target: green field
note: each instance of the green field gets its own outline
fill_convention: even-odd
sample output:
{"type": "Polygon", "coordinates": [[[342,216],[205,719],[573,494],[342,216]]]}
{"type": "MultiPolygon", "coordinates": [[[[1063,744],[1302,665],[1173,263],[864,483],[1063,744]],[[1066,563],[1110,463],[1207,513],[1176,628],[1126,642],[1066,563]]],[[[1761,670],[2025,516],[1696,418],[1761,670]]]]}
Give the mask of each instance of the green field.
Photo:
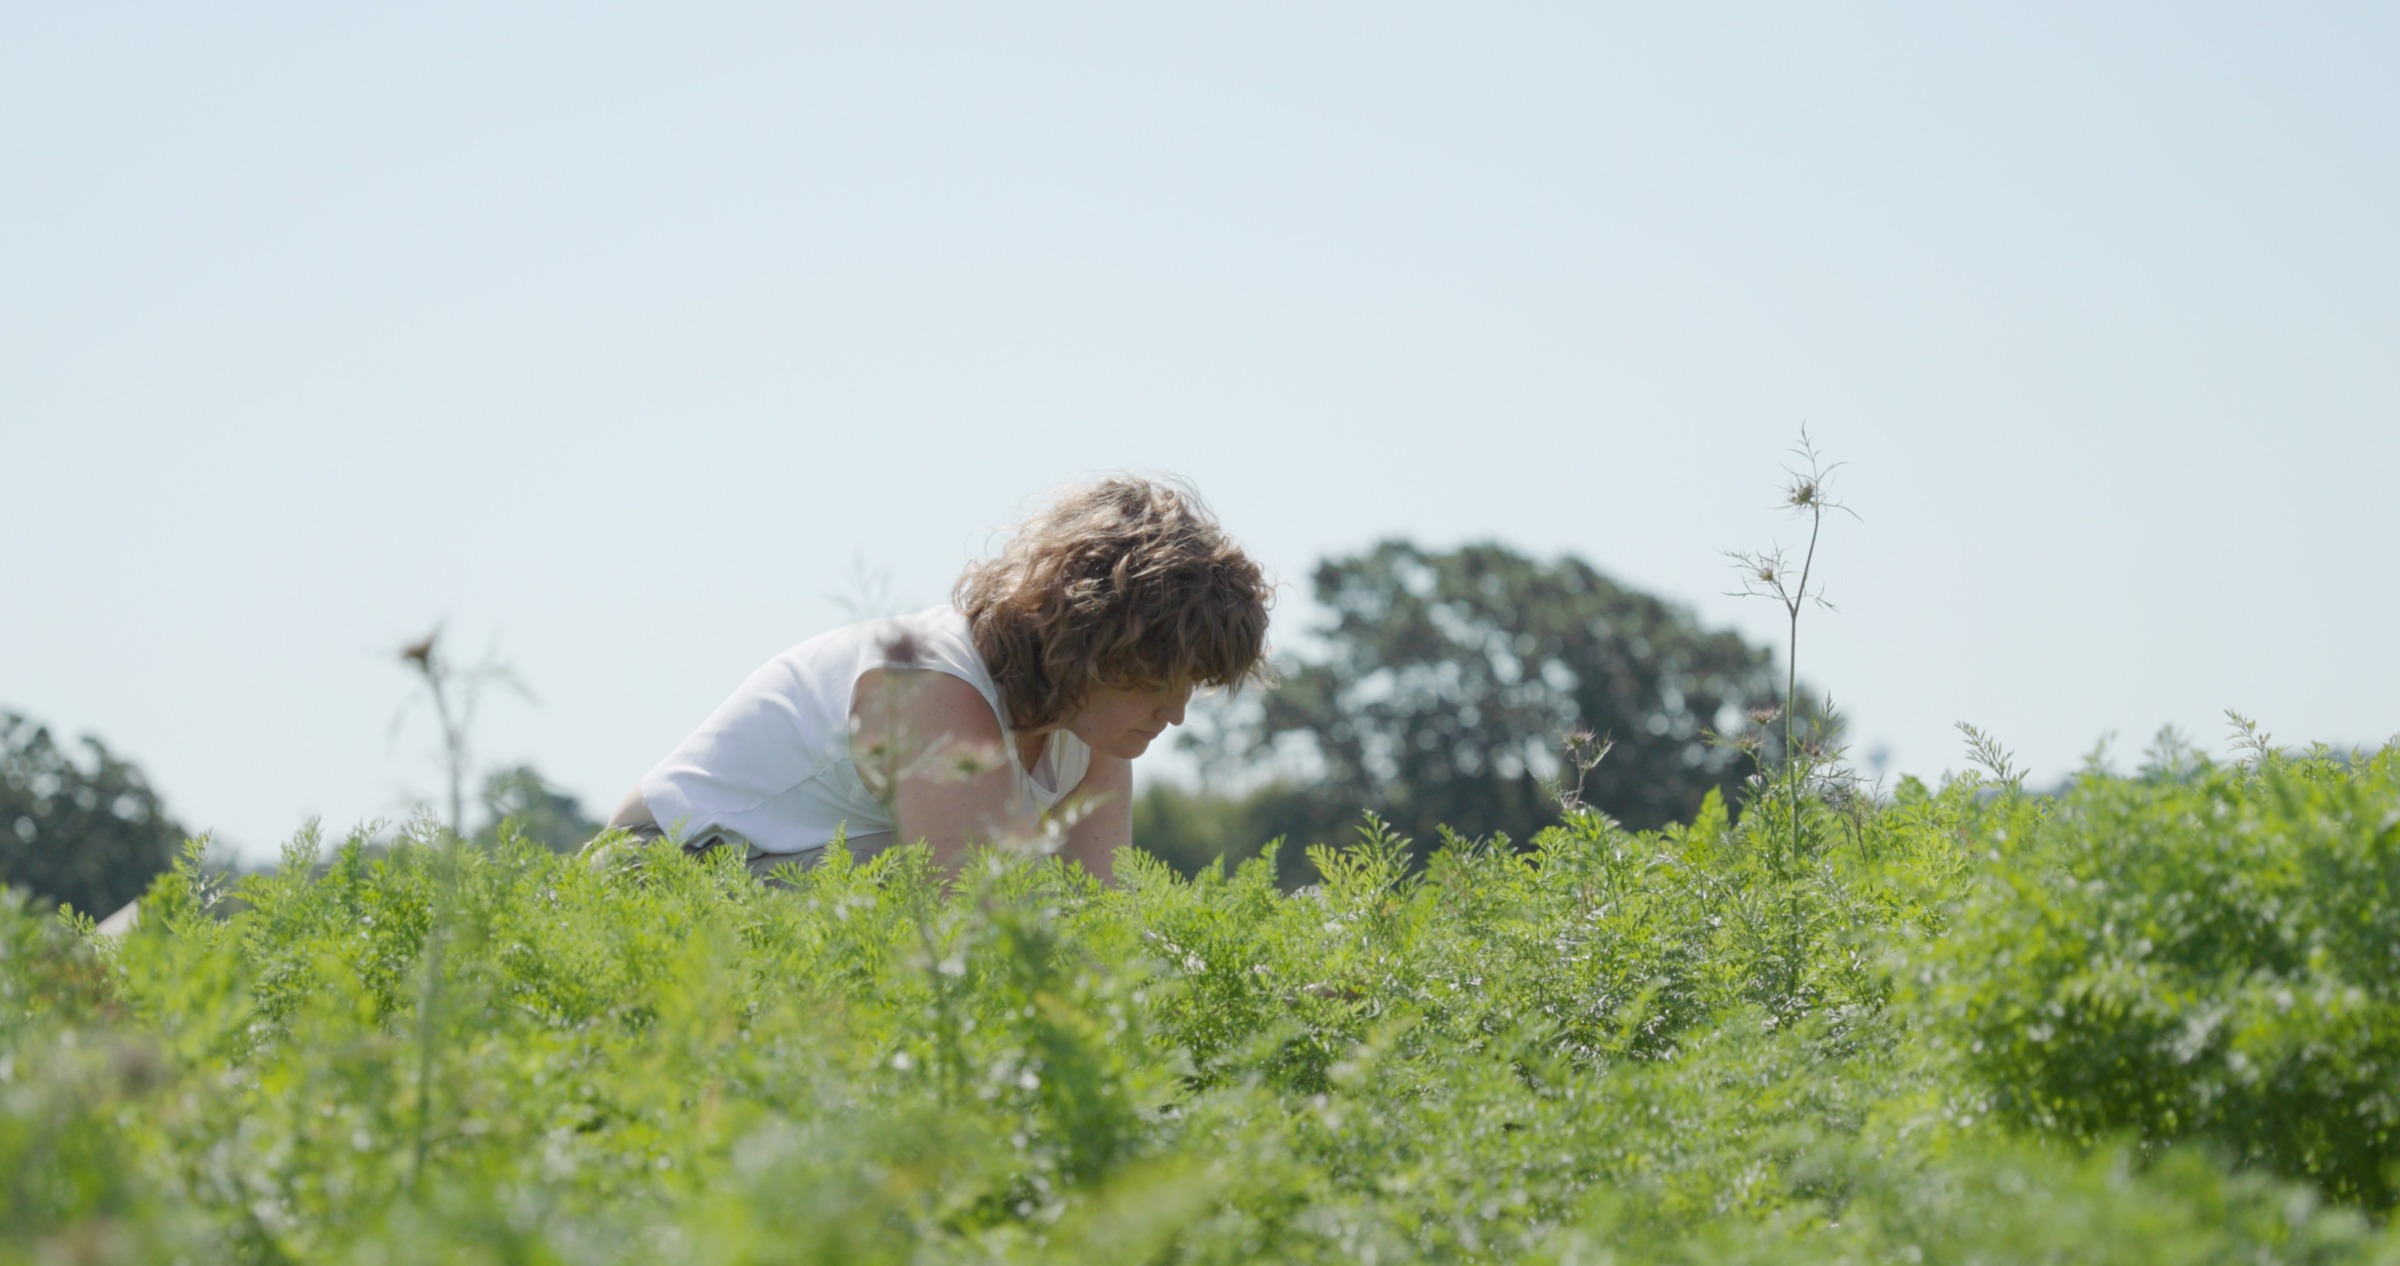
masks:
{"type": "Polygon", "coordinates": [[[2136,776],[2089,774],[2055,797],[1984,779],[1802,803],[1798,849],[1781,795],[1640,835],[1584,813],[1526,843],[1449,841],[1413,870],[1401,842],[1377,831],[1313,858],[1319,884],[1283,893],[1267,860],[1193,880],[1129,859],[1113,892],[1046,861],[987,856],[945,884],[918,850],[825,865],[776,888],[665,848],[562,858],[534,845],[292,845],[280,869],[227,890],[189,863],[153,889],[141,928],[119,943],[51,918],[0,910],[0,1262],[2233,1262],[2400,1261],[2389,1229],[2400,1137],[2400,748],[2216,764],[2168,749],[2136,776]]]}

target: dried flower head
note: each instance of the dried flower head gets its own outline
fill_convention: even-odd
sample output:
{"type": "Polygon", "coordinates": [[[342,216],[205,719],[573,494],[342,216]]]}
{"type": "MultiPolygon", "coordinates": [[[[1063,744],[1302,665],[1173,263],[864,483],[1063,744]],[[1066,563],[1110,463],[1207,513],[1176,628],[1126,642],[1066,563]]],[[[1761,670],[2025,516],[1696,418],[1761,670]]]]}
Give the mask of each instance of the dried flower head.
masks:
{"type": "Polygon", "coordinates": [[[901,629],[882,641],[881,649],[887,663],[897,667],[914,667],[922,662],[924,652],[922,643],[912,631],[901,629]]]}

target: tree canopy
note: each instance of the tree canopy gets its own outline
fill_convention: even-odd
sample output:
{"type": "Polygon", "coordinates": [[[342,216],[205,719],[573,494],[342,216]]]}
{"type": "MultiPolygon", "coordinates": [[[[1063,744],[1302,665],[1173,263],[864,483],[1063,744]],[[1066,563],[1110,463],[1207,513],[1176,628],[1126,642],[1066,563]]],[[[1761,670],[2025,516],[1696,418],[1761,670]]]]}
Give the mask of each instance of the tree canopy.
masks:
{"type": "Polygon", "coordinates": [[[97,917],[109,914],[145,891],[154,876],[168,868],[184,836],[138,768],[115,755],[99,739],[86,735],[81,741],[89,760],[80,763],[54,741],[48,729],[15,712],[0,712],[0,884],[25,887],[44,903],[66,903],[97,917]]]}
{"type": "Polygon", "coordinates": [[[1314,766],[1305,776],[1327,820],[1277,824],[1289,832],[1325,831],[1369,805],[1424,842],[1441,823],[1470,834],[1505,832],[1520,840],[1556,817],[1557,806],[1543,785],[1559,775],[1563,741],[1579,730],[1614,745],[1583,782],[1582,800],[1638,830],[1691,816],[1711,788],[1731,789],[1748,771],[1748,756],[1710,736],[1744,730],[1748,712],[1778,703],[1773,655],[1728,631],[1708,631],[1685,609],[1620,585],[1578,558],[1542,562],[1491,543],[1432,553],[1406,541],[1388,540],[1359,555],[1326,559],[1313,574],[1313,594],[1331,613],[1321,657],[1284,662],[1284,683],[1203,745],[1217,760],[1280,753],[1314,766]]]}
{"type": "Polygon", "coordinates": [[[504,822],[514,822],[521,833],[555,852],[572,853],[601,831],[603,824],[586,816],[578,798],[552,785],[531,765],[522,764],[495,770],[486,776],[482,796],[488,820],[475,837],[479,843],[496,844],[504,822]]]}

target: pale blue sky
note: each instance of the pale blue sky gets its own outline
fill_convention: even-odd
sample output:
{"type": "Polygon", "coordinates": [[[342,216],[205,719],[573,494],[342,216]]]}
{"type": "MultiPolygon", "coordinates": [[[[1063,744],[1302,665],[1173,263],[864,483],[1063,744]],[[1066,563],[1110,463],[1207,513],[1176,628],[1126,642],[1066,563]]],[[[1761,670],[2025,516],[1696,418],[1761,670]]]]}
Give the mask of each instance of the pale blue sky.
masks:
{"type": "Polygon", "coordinates": [[[1283,620],[1305,625],[1310,564],[1388,534],[1564,551],[1764,638],[1776,611],[1731,599],[1720,551],[1793,538],[1771,506],[1779,461],[1804,422],[1836,459],[1861,521],[1836,524],[1823,563],[1841,612],[1809,616],[1801,665],[1901,772],[1959,767],[1955,720],[1976,721],[2049,779],[2111,732],[2129,753],[2170,722],[2221,749],[2222,709],[2249,711],[2284,739],[2374,743],[2400,729],[2390,485],[2400,433],[2400,9],[2375,5],[1258,5],[1162,6],[10,5],[0,19],[0,703],[106,739],[145,766],[182,819],[262,854],[315,813],[339,830],[436,788],[426,727],[386,735],[407,684],[391,649],[443,616],[472,651],[494,639],[543,700],[489,705],[484,756],[526,761],[603,807],[766,656],[831,623],[854,558],[888,569],[901,596],[938,601],[961,562],[1048,486],[1109,469],[1182,472],[1294,590],[1283,620]]]}

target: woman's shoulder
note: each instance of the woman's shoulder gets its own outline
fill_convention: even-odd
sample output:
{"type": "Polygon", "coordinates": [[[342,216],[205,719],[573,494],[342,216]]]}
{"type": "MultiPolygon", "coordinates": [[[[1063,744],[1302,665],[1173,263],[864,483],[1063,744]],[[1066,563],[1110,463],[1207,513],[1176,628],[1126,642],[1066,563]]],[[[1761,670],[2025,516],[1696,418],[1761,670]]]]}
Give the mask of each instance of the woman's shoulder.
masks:
{"type": "Polygon", "coordinates": [[[955,676],[935,670],[892,666],[869,669],[858,680],[852,713],[862,732],[897,724],[912,731],[945,733],[961,738],[998,740],[1003,734],[997,715],[981,692],[955,676]]]}
{"type": "Polygon", "coordinates": [[[998,737],[1001,731],[993,679],[973,644],[964,618],[953,607],[941,606],[906,615],[864,622],[845,631],[860,655],[852,714],[866,721],[868,710],[897,708],[911,725],[943,721],[942,730],[963,736],[998,737]]]}
{"type": "Polygon", "coordinates": [[[857,640],[864,666],[873,668],[926,669],[959,679],[988,700],[996,700],[996,682],[975,644],[966,619],[955,608],[943,606],[853,626],[850,636],[857,640]]]}
{"type": "Polygon", "coordinates": [[[947,752],[942,761],[960,771],[1005,763],[1007,737],[993,703],[977,686],[954,674],[917,663],[880,665],[862,672],[856,680],[850,715],[850,750],[853,766],[870,792],[881,795],[897,771],[913,765],[932,752],[947,752]]]}

